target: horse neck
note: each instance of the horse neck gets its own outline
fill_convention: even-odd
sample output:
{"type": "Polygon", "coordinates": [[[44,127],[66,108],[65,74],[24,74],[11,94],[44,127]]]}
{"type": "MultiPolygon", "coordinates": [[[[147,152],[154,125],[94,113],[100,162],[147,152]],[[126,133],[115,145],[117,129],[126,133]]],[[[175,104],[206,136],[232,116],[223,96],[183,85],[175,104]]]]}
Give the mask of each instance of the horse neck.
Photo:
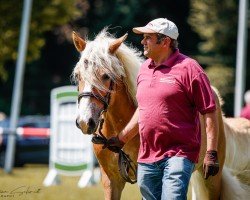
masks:
{"type": "Polygon", "coordinates": [[[110,137],[118,134],[127,124],[131,118],[135,111],[136,107],[132,99],[129,95],[124,84],[123,83],[119,83],[117,84],[116,85],[115,92],[111,94],[111,97],[110,104],[104,118],[105,119],[104,128],[104,132],[107,137],[110,137]]]}

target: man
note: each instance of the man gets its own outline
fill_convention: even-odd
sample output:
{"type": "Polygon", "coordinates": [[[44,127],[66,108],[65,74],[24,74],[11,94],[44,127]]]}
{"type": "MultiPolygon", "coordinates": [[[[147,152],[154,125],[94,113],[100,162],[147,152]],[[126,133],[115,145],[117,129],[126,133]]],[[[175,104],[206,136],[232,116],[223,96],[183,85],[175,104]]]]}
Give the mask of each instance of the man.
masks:
{"type": "Polygon", "coordinates": [[[166,18],[158,18],[148,23],[146,26],[133,28],[134,33],[144,35],[141,43],[144,48],[144,55],[148,58],[142,65],[137,80],[137,92],[138,108],[129,123],[117,137],[114,137],[109,140],[110,145],[122,148],[125,143],[135,136],[138,132],[138,125],[139,123],[140,145],[138,159],[138,183],[143,199],[149,200],[158,199],[186,199],[187,190],[190,178],[194,168],[194,164],[198,161],[198,156],[200,148],[200,141],[201,137],[198,112],[205,116],[207,139],[207,151],[204,166],[205,178],[218,173],[219,168],[217,158],[217,124],[215,112],[216,107],[213,95],[208,78],[203,70],[196,61],[184,55],[179,52],[177,40],[179,34],[176,25],[166,18]]]}
{"type": "Polygon", "coordinates": [[[241,117],[245,118],[250,120],[250,90],[248,90],[244,95],[245,105],[241,111],[240,116],[241,117]]]}

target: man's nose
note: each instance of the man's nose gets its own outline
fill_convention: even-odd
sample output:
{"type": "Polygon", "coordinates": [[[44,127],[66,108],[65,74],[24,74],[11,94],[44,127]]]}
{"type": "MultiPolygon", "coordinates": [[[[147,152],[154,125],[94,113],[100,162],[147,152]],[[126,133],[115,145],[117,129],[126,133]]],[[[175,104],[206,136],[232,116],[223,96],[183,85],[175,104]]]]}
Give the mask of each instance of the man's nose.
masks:
{"type": "Polygon", "coordinates": [[[141,40],[141,44],[144,45],[144,40],[145,39],[141,40]]]}

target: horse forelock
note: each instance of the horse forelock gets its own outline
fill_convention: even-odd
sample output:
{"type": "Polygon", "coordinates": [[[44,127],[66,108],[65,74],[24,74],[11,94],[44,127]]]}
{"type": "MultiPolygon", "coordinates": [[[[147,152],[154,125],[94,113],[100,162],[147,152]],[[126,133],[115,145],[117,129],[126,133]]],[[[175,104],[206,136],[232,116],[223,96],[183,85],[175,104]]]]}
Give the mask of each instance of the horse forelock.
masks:
{"type": "Polygon", "coordinates": [[[100,73],[104,73],[108,74],[111,79],[115,82],[123,78],[125,84],[128,92],[136,104],[135,96],[136,92],[136,79],[138,71],[142,61],[140,54],[137,50],[124,44],[121,45],[115,53],[114,55],[109,53],[109,47],[110,43],[114,40],[113,36],[107,32],[107,29],[103,29],[96,37],[94,41],[87,41],[87,45],[83,52],[81,52],[81,56],[73,72],[73,77],[76,81],[78,75],[81,79],[88,82],[88,83],[101,90],[108,90],[104,87],[100,78],[100,73]]]}

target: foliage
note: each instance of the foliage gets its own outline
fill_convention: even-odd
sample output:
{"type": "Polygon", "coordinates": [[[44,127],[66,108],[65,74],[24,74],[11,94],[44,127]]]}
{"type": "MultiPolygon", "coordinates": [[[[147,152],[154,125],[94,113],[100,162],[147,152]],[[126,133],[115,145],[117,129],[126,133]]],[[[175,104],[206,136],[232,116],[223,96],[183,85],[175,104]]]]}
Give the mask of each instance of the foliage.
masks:
{"type": "Polygon", "coordinates": [[[224,96],[229,93],[233,93],[234,91],[234,82],[232,81],[234,76],[234,71],[232,68],[226,67],[222,65],[214,65],[212,66],[208,66],[210,67],[206,68],[206,72],[210,80],[211,84],[217,88],[220,92],[221,95],[224,96]],[[223,79],[222,77],[223,75],[223,79]]]}
{"type": "MultiPolygon", "coordinates": [[[[126,32],[130,33],[125,43],[131,43],[141,49],[142,47],[140,43],[141,37],[135,35],[131,32],[132,27],[143,25],[152,19],[159,17],[165,17],[175,22],[179,29],[179,46],[181,51],[185,54],[196,58],[208,71],[209,75],[212,74],[212,82],[217,81],[215,85],[222,89],[223,97],[230,96],[232,92],[233,76],[235,62],[236,48],[237,22],[237,0],[188,0],[178,0],[174,1],[170,0],[161,0],[157,1],[141,0],[33,0],[32,16],[27,59],[30,63],[26,66],[23,96],[22,114],[49,114],[49,97],[51,89],[63,85],[70,84],[70,75],[73,68],[78,59],[79,54],[74,48],[71,37],[72,30],[76,31],[82,36],[88,36],[91,40],[102,29],[106,26],[109,26],[109,32],[113,33],[120,37],[126,32]],[[221,84],[216,80],[222,80],[221,84]]],[[[0,110],[3,111],[8,115],[11,99],[11,92],[15,71],[13,64],[17,56],[17,51],[23,1],[18,1],[10,0],[8,1],[0,0],[0,30],[1,34],[0,41],[0,80],[6,80],[4,87],[0,86],[0,92],[5,95],[0,97],[0,110]]],[[[231,98],[224,102],[232,102],[231,98]]],[[[249,83],[250,85],[250,78],[245,80],[249,83]]]]}
{"type": "Polygon", "coordinates": [[[233,0],[191,0],[191,10],[190,15],[188,20],[190,24],[193,28],[200,36],[204,40],[199,47],[200,51],[203,53],[211,52],[220,54],[223,56],[231,56],[235,51],[236,46],[237,24],[237,17],[238,13],[237,7],[238,9],[237,2],[239,1],[233,0]]]}
{"type": "Polygon", "coordinates": [[[128,36],[127,42],[131,42],[131,43],[141,49],[141,37],[137,36],[132,32],[132,28],[136,26],[146,25],[146,23],[155,18],[162,17],[167,18],[175,22],[179,28],[180,35],[179,38],[179,42],[181,49],[184,53],[193,54],[194,51],[196,51],[196,46],[193,44],[199,39],[197,35],[192,31],[186,20],[189,13],[189,1],[185,0],[178,0],[174,1],[170,0],[159,0],[157,1],[143,0],[89,0],[89,8],[86,17],[78,20],[74,24],[75,28],[80,30],[82,36],[89,35],[87,36],[91,39],[102,29],[106,26],[110,26],[109,32],[114,33],[118,36],[121,36],[127,32],[128,36]],[[189,40],[185,39],[189,37],[189,40]],[[81,28],[78,27],[85,27],[81,28]]]}
{"type": "MultiPolygon", "coordinates": [[[[199,45],[199,56],[200,60],[198,59],[203,65],[210,66],[207,71],[212,83],[217,87],[225,100],[225,113],[231,115],[233,114],[234,78],[236,58],[237,31],[238,25],[238,0],[190,0],[191,6],[190,14],[188,21],[191,26],[199,35],[203,41],[199,45]]],[[[247,71],[246,76],[249,77],[249,71],[247,71]]]]}
{"type": "MultiPolygon", "coordinates": [[[[27,61],[32,61],[37,59],[40,57],[41,49],[45,44],[45,33],[52,30],[52,29],[80,16],[80,10],[76,8],[77,0],[37,0],[33,2],[30,27],[29,35],[29,42],[27,56],[27,61]]],[[[23,1],[19,1],[13,0],[5,1],[1,0],[0,13],[0,27],[1,33],[0,42],[1,46],[0,53],[0,79],[7,80],[7,73],[4,67],[7,61],[16,60],[17,56],[18,40],[20,32],[21,20],[23,5],[23,1]]]]}
{"type": "Polygon", "coordinates": [[[206,68],[206,72],[210,80],[211,84],[217,88],[220,94],[223,98],[224,103],[223,105],[223,109],[224,113],[228,116],[232,116],[233,114],[233,107],[234,100],[233,102],[234,92],[234,75],[235,71],[234,69],[229,67],[225,67],[224,65],[216,64],[218,65],[213,65],[206,68]]]}
{"type": "MultiPolygon", "coordinates": [[[[179,42],[181,51],[189,55],[197,51],[195,43],[199,40],[198,36],[192,31],[187,23],[186,19],[189,13],[189,1],[183,0],[175,0],[177,1],[165,0],[154,1],[146,0],[50,0],[33,0],[32,21],[33,25],[31,26],[29,42],[28,59],[31,62],[26,65],[24,77],[23,96],[21,111],[21,115],[30,114],[49,114],[49,98],[51,89],[64,85],[70,84],[70,76],[79,56],[72,43],[71,34],[73,29],[83,36],[87,35],[91,39],[102,29],[106,26],[110,27],[109,31],[118,37],[127,32],[130,33],[125,43],[131,43],[141,49],[140,37],[132,33],[132,27],[143,25],[154,18],[161,17],[165,17],[175,21],[180,31],[179,42]]],[[[5,69],[9,76],[5,76],[6,82],[0,81],[0,91],[3,95],[0,99],[0,110],[4,112],[8,115],[10,110],[11,96],[13,81],[15,73],[14,62],[16,58],[16,53],[18,42],[19,30],[21,19],[22,4],[18,1],[10,0],[0,4],[0,15],[5,17],[0,19],[0,30],[7,30],[15,35],[6,39],[6,36],[0,38],[1,44],[3,43],[9,50],[0,56],[0,69],[5,69]],[[12,10],[13,14],[8,11],[12,10]],[[2,38],[5,38],[3,42],[2,38]]]]}

